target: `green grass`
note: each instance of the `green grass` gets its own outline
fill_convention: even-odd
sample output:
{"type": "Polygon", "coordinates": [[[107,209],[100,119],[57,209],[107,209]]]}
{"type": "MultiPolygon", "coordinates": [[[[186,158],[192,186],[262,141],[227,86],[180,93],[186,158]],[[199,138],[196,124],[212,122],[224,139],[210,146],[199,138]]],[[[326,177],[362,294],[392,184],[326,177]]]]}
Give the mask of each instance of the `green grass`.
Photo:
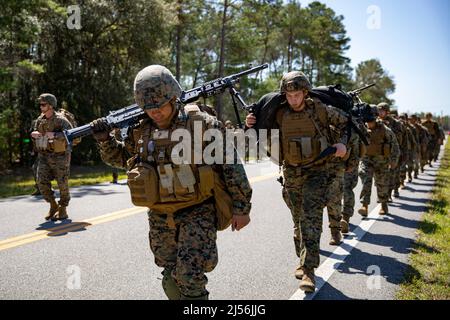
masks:
{"type": "Polygon", "coordinates": [[[444,156],[442,160],[432,198],[428,212],[424,214],[423,220],[420,224],[418,232],[418,237],[413,252],[410,257],[410,266],[404,282],[400,285],[400,289],[397,294],[397,299],[406,300],[450,300],[450,218],[449,214],[450,208],[450,144],[447,142],[444,156]]]}
{"type": "MultiPolygon", "coordinates": [[[[35,184],[31,169],[27,168],[21,168],[0,177],[0,198],[23,195],[30,195],[34,190],[34,186],[35,184]]],[[[71,174],[69,180],[69,187],[98,184],[99,183],[112,181],[112,168],[104,165],[100,165],[96,166],[71,166],[71,174]]],[[[119,180],[126,178],[125,172],[119,169],[119,180]]],[[[59,188],[54,180],[51,185],[55,189],[59,188]]]]}

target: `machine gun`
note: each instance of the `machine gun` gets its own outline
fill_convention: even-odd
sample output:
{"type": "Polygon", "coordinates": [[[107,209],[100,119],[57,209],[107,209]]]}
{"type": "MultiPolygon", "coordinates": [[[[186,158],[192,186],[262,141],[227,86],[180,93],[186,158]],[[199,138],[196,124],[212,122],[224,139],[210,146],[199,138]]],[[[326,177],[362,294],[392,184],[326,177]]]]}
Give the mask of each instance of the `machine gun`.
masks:
{"type": "Polygon", "coordinates": [[[360,96],[361,92],[372,87],[376,85],[375,83],[371,83],[371,84],[363,86],[364,87],[359,88],[349,92],[347,93],[354,99],[355,99],[358,104],[363,104],[364,102],[360,99],[359,94],[360,96]]]}
{"type": "MultiPolygon", "coordinates": [[[[260,71],[268,67],[268,64],[263,64],[241,72],[207,82],[195,88],[182,92],[179,102],[185,104],[196,101],[200,98],[205,98],[221,94],[228,89],[232,97],[234,109],[239,123],[241,125],[237,107],[236,99],[244,110],[249,110],[250,107],[245,103],[241,95],[233,86],[239,82],[241,77],[260,71]]],[[[104,119],[112,129],[116,128],[120,129],[121,140],[124,140],[128,134],[129,128],[137,125],[141,119],[145,118],[146,114],[137,104],[133,104],[124,108],[110,112],[104,119]]],[[[85,125],[67,130],[63,132],[69,149],[74,139],[79,138],[93,134],[92,128],[90,124],[85,125]]]]}

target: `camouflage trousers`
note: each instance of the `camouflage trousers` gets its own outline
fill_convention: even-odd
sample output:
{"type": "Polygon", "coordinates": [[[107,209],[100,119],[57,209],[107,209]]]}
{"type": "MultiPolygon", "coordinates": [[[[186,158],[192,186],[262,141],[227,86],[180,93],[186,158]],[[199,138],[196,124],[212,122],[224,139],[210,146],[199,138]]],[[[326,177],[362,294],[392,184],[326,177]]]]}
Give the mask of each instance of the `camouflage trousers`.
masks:
{"type": "Polygon", "coordinates": [[[394,169],[389,169],[389,175],[388,173],[389,180],[388,193],[392,191],[393,190],[398,190],[398,189],[400,186],[400,179],[401,163],[400,160],[396,168],[394,169]]]}
{"type": "Polygon", "coordinates": [[[329,229],[341,229],[340,222],[342,218],[342,203],[344,184],[345,167],[341,166],[343,167],[333,168],[329,171],[329,182],[328,189],[326,193],[326,205],[328,214],[329,224],[329,229]]]}
{"type": "Polygon", "coordinates": [[[407,155],[407,159],[405,163],[401,168],[401,181],[405,181],[408,176],[408,179],[412,180],[412,172],[415,171],[416,166],[417,162],[417,153],[413,151],[409,151],[407,155]]]}
{"type": "Polygon", "coordinates": [[[422,168],[428,163],[429,155],[428,147],[424,145],[422,145],[421,149],[420,166],[422,168]]]}
{"type": "Polygon", "coordinates": [[[355,197],[354,191],[353,191],[356,186],[358,182],[358,167],[349,172],[345,172],[344,179],[343,197],[344,201],[342,213],[348,217],[352,217],[354,213],[355,197]]]}
{"type": "Polygon", "coordinates": [[[33,162],[32,169],[33,175],[35,182],[35,187],[38,188],[37,179],[37,173],[39,165],[39,157],[36,157],[35,161],[33,162]]]}
{"type": "Polygon", "coordinates": [[[390,180],[389,179],[389,161],[385,159],[381,158],[365,157],[361,162],[361,166],[359,174],[362,182],[362,190],[360,196],[360,202],[365,205],[370,205],[372,184],[372,180],[375,179],[375,183],[377,191],[378,198],[378,202],[382,203],[386,203],[388,200],[388,193],[390,180]]]}
{"type": "Polygon", "coordinates": [[[215,209],[214,205],[210,201],[177,212],[174,216],[175,228],[168,227],[167,216],[163,214],[155,214],[149,210],[149,241],[151,250],[154,255],[156,265],[165,269],[163,272],[169,272],[174,280],[178,288],[183,295],[191,297],[196,297],[208,294],[206,287],[208,280],[205,273],[212,271],[216,266],[218,262],[218,256],[216,243],[217,235],[215,209]]]}
{"type": "Polygon", "coordinates": [[[65,153],[63,154],[39,154],[37,173],[37,183],[40,191],[46,201],[50,202],[55,200],[54,193],[51,187],[51,181],[56,179],[60,194],[59,204],[62,206],[68,206],[70,199],[70,195],[68,182],[70,171],[70,153],[65,153]]]}
{"type": "Polygon", "coordinates": [[[437,140],[434,145],[434,148],[432,150],[432,158],[433,160],[438,158],[440,151],[441,146],[438,142],[437,140]]]}
{"type": "Polygon", "coordinates": [[[328,189],[329,175],[326,166],[304,170],[290,166],[283,167],[284,185],[283,197],[291,211],[294,227],[294,243],[297,256],[300,258],[300,266],[311,269],[319,267],[320,258],[319,254],[320,248],[320,238],[322,230],[323,209],[326,205],[326,194],[328,189]]]}
{"type": "Polygon", "coordinates": [[[437,158],[438,154],[439,154],[440,146],[437,142],[438,141],[434,140],[430,142],[428,146],[428,158],[427,160],[431,162],[432,161],[436,158],[437,158]]]}

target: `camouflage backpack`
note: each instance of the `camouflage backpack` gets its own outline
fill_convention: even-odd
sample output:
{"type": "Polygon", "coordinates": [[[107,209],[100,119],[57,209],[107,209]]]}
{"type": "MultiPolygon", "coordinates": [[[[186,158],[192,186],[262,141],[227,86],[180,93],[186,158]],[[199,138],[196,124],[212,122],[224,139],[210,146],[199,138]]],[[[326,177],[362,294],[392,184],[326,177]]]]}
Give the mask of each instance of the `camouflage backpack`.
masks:
{"type": "MultiPolygon", "coordinates": [[[[77,121],[75,120],[75,116],[70,112],[63,108],[60,108],[57,112],[61,115],[71,124],[73,128],[77,127],[77,121]]],[[[73,146],[75,146],[81,142],[81,138],[77,138],[73,140],[72,145],[73,146]]]]}

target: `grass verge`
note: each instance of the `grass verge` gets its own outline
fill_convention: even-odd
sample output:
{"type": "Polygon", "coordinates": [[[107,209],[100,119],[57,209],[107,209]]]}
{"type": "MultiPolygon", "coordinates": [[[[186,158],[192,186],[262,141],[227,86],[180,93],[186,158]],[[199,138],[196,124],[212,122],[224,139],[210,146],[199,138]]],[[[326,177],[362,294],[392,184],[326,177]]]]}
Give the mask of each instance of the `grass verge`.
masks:
{"type": "Polygon", "coordinates": [[[441,159],[441,163],[428,212],[424,214],[423,219],[419,226],[417,239],[412,253],[410,257],[410,266],[407,272],[405,279],[395,297],[400,300],[450,300],[450,218],[449,214],[450,208],[450,143],[447,142],[445,149],[444,157],[441,159]]]}

